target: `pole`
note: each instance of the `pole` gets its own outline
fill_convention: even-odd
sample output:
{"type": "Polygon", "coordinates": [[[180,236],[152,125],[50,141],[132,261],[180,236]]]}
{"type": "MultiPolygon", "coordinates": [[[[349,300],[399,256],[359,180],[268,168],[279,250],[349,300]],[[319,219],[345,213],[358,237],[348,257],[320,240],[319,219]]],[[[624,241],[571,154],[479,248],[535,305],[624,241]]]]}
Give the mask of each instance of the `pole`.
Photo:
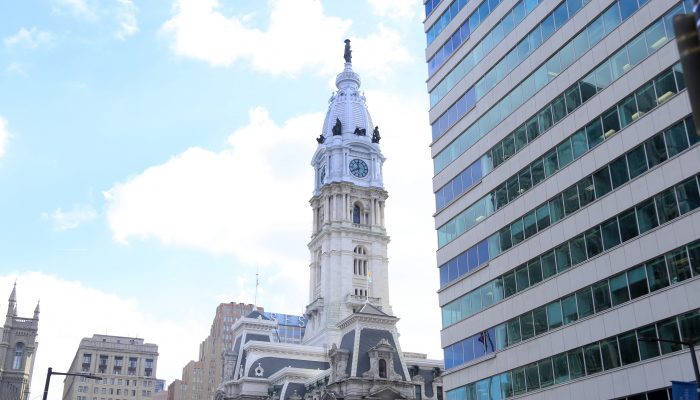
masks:
{"type": "Polygon", "coordinates": [[[695,346],[691,343],[688,344],[688,345],[690,349],[691,359],[693,364],[695,377],[696,381],[696,384],[700,385],[700,370],[698,366],[698,363],[695,351],[695,346]]]}
{"type": "Polygon", "coordinates": [[[46,380],[45,385],[43,396],[43,400],[47,400],[48,393],[49,389],[50,381],[52,373],[52,367],[49,367],[47,372],[47,376],[46,380]]]}
{"type": "Polygon", "coordinates": [[[677,44],[680,56],[680,61],[682,66],[693,117],[696,124],[696,134],[700,136],[700,44],[695,17],[691,14],[679,14],[673,17],[673,24],[676,35],[677,44]]]}

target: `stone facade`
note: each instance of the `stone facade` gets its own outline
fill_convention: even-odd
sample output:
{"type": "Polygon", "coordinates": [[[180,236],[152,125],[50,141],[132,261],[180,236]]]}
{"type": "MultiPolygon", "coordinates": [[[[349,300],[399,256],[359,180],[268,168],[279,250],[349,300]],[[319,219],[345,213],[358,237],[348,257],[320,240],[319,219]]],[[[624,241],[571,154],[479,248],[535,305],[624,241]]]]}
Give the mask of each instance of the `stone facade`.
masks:
{"type": "Polygon", "coordinates": [[[157,344],[144,343],[144,339],[118,336],[102,335],[95,334],[92,338],[83,338],[69,369],[69,373],[82,373],[100,376],[102,380],[94,380],[83,377],[67,376],[64,381],[63,400],[150,400],[156,393],[156,375],[158,352],[157,344]]]}
{"type": "Polygon", "coordinates": [[[5,323],[0,332],[0,400],[28,400],[30,391],[30,386],[35,358],[38,345],[36,341],[38,330],[39,312],[40,314],[39,303],[36,307],[32,318],[26,318],[18,317],[17,310],[16,284],[8,300],[8,306],[5,323]]]}

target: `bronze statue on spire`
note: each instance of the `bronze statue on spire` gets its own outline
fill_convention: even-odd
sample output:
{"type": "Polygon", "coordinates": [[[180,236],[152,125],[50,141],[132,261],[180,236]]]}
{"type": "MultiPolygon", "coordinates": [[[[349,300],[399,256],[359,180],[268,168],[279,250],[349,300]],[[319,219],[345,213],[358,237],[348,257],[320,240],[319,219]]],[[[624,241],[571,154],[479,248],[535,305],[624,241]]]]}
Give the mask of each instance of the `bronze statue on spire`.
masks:
{"type": "Polygon", "coordinates": [[[350,47],[350,41],[351,40],[347,39],[344,41],[345,45],[344,54],[344,58],[346,63],[351,63],[352,55],[352,51],[350,47]]]}

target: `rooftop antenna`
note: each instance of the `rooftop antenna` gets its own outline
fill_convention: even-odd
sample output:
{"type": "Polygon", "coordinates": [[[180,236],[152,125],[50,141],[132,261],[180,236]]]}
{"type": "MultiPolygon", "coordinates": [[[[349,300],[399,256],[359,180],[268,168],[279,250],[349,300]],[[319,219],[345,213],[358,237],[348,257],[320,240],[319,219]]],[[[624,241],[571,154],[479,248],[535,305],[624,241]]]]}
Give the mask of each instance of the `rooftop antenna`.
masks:
{"type": "Polygon", "coordinates": [[[259,283],[259,268],[260,267],[256,266],[256,278],[255,287],[254,304],[254,308],[257,309],[257,295],[259,283]]]}

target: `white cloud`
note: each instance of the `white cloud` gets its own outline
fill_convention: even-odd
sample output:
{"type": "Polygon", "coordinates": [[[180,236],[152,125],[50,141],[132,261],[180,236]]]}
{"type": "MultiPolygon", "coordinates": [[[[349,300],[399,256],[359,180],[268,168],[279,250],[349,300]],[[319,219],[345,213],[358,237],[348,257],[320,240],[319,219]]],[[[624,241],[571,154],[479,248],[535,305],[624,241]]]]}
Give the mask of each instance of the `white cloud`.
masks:
{"type": "Polygon", "coordinates": [[[77,228],[82,223],[95,219],[97,215],[96,210],[91,205],[81,204],[77,204],[69,211],[64,211],[59,207],[51,213],[45,213],[41,216],[46,219],[50,219],[53,223],[53,229],[57,231],[63,231],[77,228]]]}
{"type": "MultiPolygon", "coordinates": [[[[23,272],[19,274],[0,274],[0,296],[8,296],[16,279],[19,317],[31,317],[37,300],[41,299],[41,311],[39,323],[39,345],[35,362],[30,398],[37,398],[41,395],[48,366],[59,372],[67,371],[82,338],[104,333],[125,336],[137,336],[159,346],[159,357],[157,376],[171,381],[180,377],[181,369],[196,352],[197,345],[209,333],[208,321],[195,321],[182,313],[177,313],[177,320],[164,320],[162,315],[150,315],[143,312],[142,307],[137,301],[84,286],[81,282],[64,280],[57,277],[37,272],[23,272]]],[[[49,398],[54,400],[62,398],[63,380],[57,379],[51,383],[49,398]]]]}
{"type": "Polygon", "coordinates": [[[96,12],[89,6],[85,0],[55,0],[55,5],[54,10],[68,10],[72,14],[77,17],[84,18],[90,20],[96,20],[98,17],[96,12]]]}
{"type": "Polygon", "coordinates": [[[138,32],[138,24],[136,16],[137,9],[132,0],[117,0],[118,5],[116,13],[116,18],[119,25],[119,29],[115,34],[116,38],[123,40],[127,37],[133,35],[138,32]]]}
{"type": "Polygon", "coordinates": [[[416,15],[420,15],[421,10],[421,2],[413,0],[367,0],[373,9],[374,13],[380,16],[398,20],[401,19],[412,19],[416,15]]]}
{"type": "Polygon", "coordinates": [[[293,118],[280,127],[269,118],[267,111],[258,108],[250,111],[250,123],[232,134],[226,148],[217,152],[194,147],[160,165],[149,168],[138,175],[116,185],[104,193],[107,201],[107,218],[115,240],[126,243],[131,238],[156,238],[165,244],[179,245],[206,250],[215,253],[235,254],[250,263],[293,265],[306,262],[305,247],[310,231],[306,207],[311,193],[312,169],[307,166],[316,144],[308,127],[321,127],[323,115],[319,113],[293,118]]]}
{"type": "Polygon", "coordinates": [[[10,135],[9,131],[7,129],[7,122],[4,118],[0,116],[0,158],[5,155],[7,146],[9,141],[10,135]]]}
{"type": "MultiPolygon", "coordinates": [[[[240,59],[248,60],[254,69],[275,74],[294,74],[308,67],[327,74],[335,71],[342,62],[342,42],[347,37],[352,21],[325,15],[320,1],[314,0],[285,1],[275,0],[271,2],[270,18],[264,31],[250,25],[248,16],[226,16],[221,12],[218,0],[177,0],[174,6],[174,16],[163,25],[161,32],[172,41],[171,48],[176,54],[204,61],[214,66],[229,66],[240,59]]],[[[374,74],[408,58],[408,52],[398,39],[398,34],[383,26],[379,32],[359,40],[371,41],[375,49],[381,50],[380,57],[370,58],[366,56],[356,67],[364,69],[368,75],[374,74]]]]}
{"type": "Polygon", "coordinates": [[[11,73],[20,75],[24,77],[28,77],[29,75],[26,71],[23,64],[19,62],[12,62],[6,67],[6,71],[11,73]]]}
{"type": "Polygon", "coordinates": [[[31,29],[22,28],[14,35],[4,38],[4,43],[6,47],[13,47],[19,45],[32,49],[45,45],[50,45],[54,39],[54,35],[49,32],[40,30],[35,27],[29,28],[31,29]]]}

